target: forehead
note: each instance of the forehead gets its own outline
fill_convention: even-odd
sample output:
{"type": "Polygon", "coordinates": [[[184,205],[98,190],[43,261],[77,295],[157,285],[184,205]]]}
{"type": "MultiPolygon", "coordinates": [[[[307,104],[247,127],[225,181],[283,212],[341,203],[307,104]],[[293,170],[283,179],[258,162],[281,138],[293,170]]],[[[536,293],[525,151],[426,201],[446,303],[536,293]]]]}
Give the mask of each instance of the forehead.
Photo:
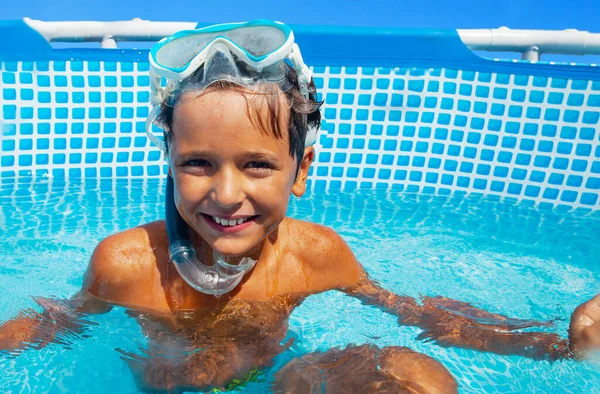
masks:
{"type": "Polygon", "coordinates": [[[291,111],[286,95],[277,88],[251,91],[236,86],[228,87],[216,86],[218,87],[210,87],[200,94],[192,92],[185,92],[180,98],[173,111],[172,131],[176,134],[178,129],[184,128],[191,123],[201,122],[208,123],[221,120],[219,125],[224,126],[229,125],[233,127],[252,126],[263,134],[273,136],[279,139],[289,140],[288,130],[291,111]]]}
{"type": "Polygon", "coordinates": [[[189,93],[183,95],[174,109],[172,127],[172,142],[185,150],[184,146],[213,144],[217,142],[237,145],[263,143],[280,145],[289,149],[289,135],[288,130],[290,109],[283,94],[270,96],[228,89],[215,90],[206,90],[200,95],[189,93]]]}

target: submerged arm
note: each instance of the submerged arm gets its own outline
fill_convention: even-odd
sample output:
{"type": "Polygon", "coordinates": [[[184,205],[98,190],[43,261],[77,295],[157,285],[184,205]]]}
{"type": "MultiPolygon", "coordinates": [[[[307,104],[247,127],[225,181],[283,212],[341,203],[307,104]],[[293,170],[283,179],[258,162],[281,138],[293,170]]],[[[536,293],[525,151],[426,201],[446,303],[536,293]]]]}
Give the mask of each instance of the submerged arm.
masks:
{"type": "Polygon", "coordinates": [[[355,286],[346,289],[347,294],[358,298],[365,303],[378,306],[389,312],[398,316],[401,324],[416,326],[424,330],[417,339],[431,340],[442,346],[447,347],[451,346],[491,352],[507,355],[518,355],[535,359],[548,359],[553,360],[570,357],[568,341],[552,333],[514,331],[530,327],[551,325],[551,323],[543,323],[532,320],[522,320],[491,313],[462,302],[442,297],[423,297],[421,306],[411,297],[396,295],[382,288],[366,277],[355,286]]]}
{"type": "Polygon", "coordinates": [[[519,320],[500,315],[487,312],[462,302],[441,297],[424,297],[423,302],[423,311],[418,326],[425,331],[419,335],[418,339],[431,340],[444,347],[452,346],[492,352],[505,355],[518,355],[535,359],[541,359],[556,360],[570,357],[569,342],[554,333],[523,331],[516,331],[521,329],[539,326],[549,326],[553,323],[545,323],[532,320],[519,320]]]}
{"type": "Polygon", "coordinates": [[[412,326],[418,326],[422,312],[422,307],[418,304],[414,298],[407,296],[403,296],[397,295],[382,288],[370,279],[364,273],[364,278],[356,285],[342,290],[346,293],[361,300],[364,304],[377,306],[388,312],[397,316],[401,324],[412,326]]]}
{"type": "Polygon", "coordinates": [[[29,348],[41,348],[52,342],[62,344],[68,343],[68,337],[73,334],[78,335],[84,330],[85,326],[93,323],[85,319],[84,315],[90,313],[102,313],[107,312],[112,308],[108,305],[83,292],[68,300],[57,300],[41,297],[34,300],[44,309],[41,313],[31,309],[20,312],[18,316],[0,325],[0,353],[17,351],[29,348]]]}
{"type": "Polygon", "coordinates": [[[6,322],[0,324],[0,353],[17,351],[29,348],[41,348],[51,342],[58,343],[64,343],[69,342],[69,336],[78,335],[84,330],[86,326],[93,323],[85,319],[86,314],[106,313],[113,308],[106,301],[117,297],[109,297],[114,293],[118,291],[125,293],[131,282],[130,277],[137,275],[137,271],[128,275],[117,267],[125,265],[121,261],[113,256],[122,254],[124,242],[113,235],[99,243],[92,256],[85,275],[81,291],[69,300],[59,300],[44,298],[34,299],[44,311],[40,312],[30,309],[20,312],[18,316],[6,322]],[[120,286],[115,286],[116,281],[120,286]]]}
{"type": "Polygon", "coordinates": [[[415,326],[424,330],[418,338],[434,341],[441,346],[447,347],[451,346],[492,352],[508,355],[519,355],[536,359],[548,359],[553,360],[570,357],[569,342],[552,333],[515,331],[527,328],[551,324],[528,320],[513,319],[505,316],[488,312],[465,303],[441,297],[423,297],[421,306],[413,297],[397,295],[382,288],[370,279],[345,243],[338,237],[329,237],[337,247],[329,247],[330,271],[324,276],[337,279],[337,283],[331,287],[339,289],[359,299],[364,303],[377,306],[398,317],[401,324],[415,326]]]}

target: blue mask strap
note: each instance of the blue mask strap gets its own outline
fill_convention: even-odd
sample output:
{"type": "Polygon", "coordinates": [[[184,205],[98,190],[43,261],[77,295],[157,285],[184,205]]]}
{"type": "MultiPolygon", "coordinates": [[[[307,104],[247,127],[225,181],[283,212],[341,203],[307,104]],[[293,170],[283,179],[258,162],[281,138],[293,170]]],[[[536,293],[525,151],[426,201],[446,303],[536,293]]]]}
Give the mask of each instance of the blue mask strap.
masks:
{"type": "Polygon", "coordinates": [[[183,220],[178,211],[174,201],[174,183],[170,174],[167,178],[165,204],[165,213],[167,233],[168,240],[170,245],[174,245],[177,241],[188,240],[189,236],[186,222],[183,220]]]}

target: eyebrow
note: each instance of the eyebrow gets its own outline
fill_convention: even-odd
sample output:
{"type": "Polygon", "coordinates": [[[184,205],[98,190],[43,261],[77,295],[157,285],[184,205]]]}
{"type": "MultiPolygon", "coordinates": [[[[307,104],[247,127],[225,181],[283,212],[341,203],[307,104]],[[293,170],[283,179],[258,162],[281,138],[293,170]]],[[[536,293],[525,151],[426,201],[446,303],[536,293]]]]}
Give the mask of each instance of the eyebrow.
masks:
{"type": "Polygon", "coordinates": [[[281,157],[269,151],[257,150],[247,150],[247,155],[253,158],[266,159],[273,160],[277,160],[281,157]]]}
{"type": "MultiPolygon", "coordinates": [[[[198,158],[199,157],[212,157],[214,153],[210,150],[194,150],[182,153],[174,152],[176,161],[186,161],[198,158]]],[[[273,160],[277,161],[280,157],[272,152],[265,150],[248,150],[244,154],[250,158],[255,159],[273,160]]]]}

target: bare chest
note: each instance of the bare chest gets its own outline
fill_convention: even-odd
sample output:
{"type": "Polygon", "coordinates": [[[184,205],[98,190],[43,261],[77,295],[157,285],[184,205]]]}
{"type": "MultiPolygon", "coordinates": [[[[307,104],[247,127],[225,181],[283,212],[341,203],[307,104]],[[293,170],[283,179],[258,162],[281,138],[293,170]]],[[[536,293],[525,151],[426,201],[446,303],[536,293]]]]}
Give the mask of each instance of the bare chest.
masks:
{"type": "Polygon", "coordinates": [[[292,255],[282,256],[274,254],[258,261],[255,267],[232,292],[220,297],[204,294],[194,289],[183,280],[171,263],[163,262],[156,269],[159,275],[153,275],[154,280],[146,282],[148,287],[139,291],[147,295],[144,308],[161,312],[191,310],[198,310],[211,307],[234,299],[236,300],[264,302],[283,295],[305,295],[314,292],[313,288],[316,283],[316,274],[310,270],[309,265],[292,255]]]}

